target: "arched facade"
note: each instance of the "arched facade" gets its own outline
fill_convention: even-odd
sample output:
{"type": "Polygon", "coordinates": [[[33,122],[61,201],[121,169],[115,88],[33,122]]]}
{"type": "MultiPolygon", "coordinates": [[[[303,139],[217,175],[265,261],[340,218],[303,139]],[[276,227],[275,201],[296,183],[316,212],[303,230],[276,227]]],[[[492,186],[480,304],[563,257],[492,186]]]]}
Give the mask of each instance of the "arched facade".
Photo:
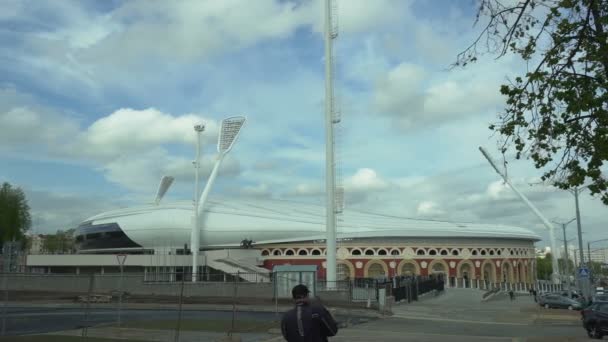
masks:
{"type": "Polygon", "coordinates": [[[346,260],[341,260],[337,261],[337,280],[339,281],[356,278],[355,277],[355,268],[351,262],[346,260]]]}
{"type": "MultiPolygon", "coordinates": [[[[340,279],[388,277],[407,275],[414,275],[426,276],[442,274],[446,287],[475,287],[484,289],[502,286],[502,288],[528,288],[535,282],[534,269],[534,246],[531,240],[527,245],[520,240],[509,240],[493,239],[491,245],[484,245],[488,240],[477,241],[473,239],[474,244],[469,245],[466,240],[439,240],[434,244],[430,238],[423,239],[425,244],[419,244],[413,239],[402,240],[390,238],[371,241],[353,239],[348,242],[342,242],[338,244],[339,259],[336,273],[340,279]]],[[[326,258],[326,250],[324,242],[297,245],[296,243],[260,245],[258,249],[268,251],[262,256],[265,268],[272,269],[274,265],[288,264],[297,265],[318,265],[318,279],[324,279],[326,271],[324,262],[326,258]],[[290,248],[296,252],[294,256],[285,254],[290,248]],[[303,250],[308,251],[307,255],[300,254],[303,250]],[[274,251],[280,251],[278,255],[274,255],[274,251]]]]}
{"type": "Polygon", "coordinates": [[[474,264],[471,260],[461,260],[457,267],[457,277],[460,278],[464,278],[465,276],[469,279],[475,279],[477,278],[475,265],[474,264]]]}
{"type": "Polygon", "coordinates": [[[385,276],[389,276],[388,264],[379,259],[374,259],[367,262],[364,267],[364,277],[369,278],[385,276]],[[382,271],[382,274],[379,273],[382,271]]]}
{"type": "Polygon", "coordinates": [[[512,263],[508,260],[504,260],[501,264],[501,273],[500,282],[503,282],[510,283],[514,282],[514,271],[512,263]]]}
{"type": "Polygon", "coordinates": [[[496,268],[495,263],[491,260],[485,260],[481,265],[481,269],[480,273],[481,277],[482,280],[488,283],[495,283],[497,282],[496,273],[496,268]]]}
{"type": "Polygon", "coordinates": [[[419,275],[421,274],[420,269],[420,267],[416,261],[412,259],[402,259],[397,266],[397,273],[400,275],[419,275]]]}

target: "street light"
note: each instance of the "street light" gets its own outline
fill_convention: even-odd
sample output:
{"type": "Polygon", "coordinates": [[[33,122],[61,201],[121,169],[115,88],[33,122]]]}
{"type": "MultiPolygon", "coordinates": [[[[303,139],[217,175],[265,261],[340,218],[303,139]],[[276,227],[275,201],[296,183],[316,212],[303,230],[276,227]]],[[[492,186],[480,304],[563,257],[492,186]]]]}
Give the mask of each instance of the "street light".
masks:
{"type": "MultiPolygon", "coordinates": [[[[193,234],[191,236],[191,248],[193,257],[192,272],[192,281],[197,282],[198,266],[198,257],[200,246],[200,228],[199,219],[203,214],[204,206],[211,188],[214,182],[221,164],[224,158],[231,150],[239,135],[240,131],[246,120],[244,116],[228,117],[222,121],[219,134],[217,147],[218,153],[214,166],[198,202],[195,206],[193,234]]],[[[198,152],[200,147],[197,147],[197,176],[198,174],[198,161],[199,157],[198,152]]],[[[195,191],[198,196],[198,177],[195,185],[196,189],[195,191]]],[[[199,136],[199,141],[197,146],[200,146],[200,133],[199,136]]]]}
{"type": "Polygon", "coordinates": [[[552,221],[555,223],[562,226],[563,234],[563,238],[565,253],[565,273],[568,274],[569,268],[569,264],[568,245],[568,241],[566,235],[566,229],[567,225],[573,222],[577,218],[574,218],[567,222],[562,222],[552,221]]]}
{"type": "Polygon", "coordinates": [[[571,193],[575,196],[575,205],[577,225],[578,241],[579,245],[580,261],[580,266],[584,265],[584,250],[582,236],[581,220],[580,215],[579,200],[578,196],[580,191],[585,189],[589,187],[589,185],[579,187],[575,187],[571,193]]]}

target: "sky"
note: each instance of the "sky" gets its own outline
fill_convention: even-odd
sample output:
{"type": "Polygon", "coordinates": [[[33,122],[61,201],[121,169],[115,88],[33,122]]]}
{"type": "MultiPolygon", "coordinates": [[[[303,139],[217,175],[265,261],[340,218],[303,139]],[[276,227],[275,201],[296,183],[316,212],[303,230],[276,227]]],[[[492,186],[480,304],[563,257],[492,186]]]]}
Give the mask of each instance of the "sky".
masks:
{"type": "MultiPolygon", "coordinates": [[[[192,200],[196,123],[205,123],[202,176],[204,182],[212,166],[220,120],[229,116],[245,115],[248,119],[235,146],[223,164],[211,198],[271,198],[323,203],[325,164],[323,15],[321,0],[127,1],[4,1],[0,17],[0,180],[24,188],[31,206],[34,232],[45,233],[73,227],[88,217],[105,210],[152,202],[160,179],[165,174],[176,179],[165,200],[192,200]]],[[[458,53],[471,42],[481,27],[473,26],[477,3],[472,0],[453,1],[393,0],[338,0],[337,25],[339,34],[334,43],[336,103],[342,119],[336,130],[338,182],[345,188],[345,207],[416,218],[507,224],[530,228],[545,238],[538,245],[547,246],[547,233],[542,224],[502,181],[478,151],[480,145],[501,160],[496,137],[488,128],[505,106],[498,87],[526,69],[523,62],[511,54],[499,59],[489,54],[464,69],[449,68],[458,53]]],[[[530,161],[507,158],[509,178],[550,220],[567,221],[575,216],[573,195],[538,182],[541,174],[530,161]]],[[[585,192],[580,197],[583,239],[604,239],[608,208],[585,192]]],[[[569,239],[575,236],[575,223],[568,226],[569,239]]]]}

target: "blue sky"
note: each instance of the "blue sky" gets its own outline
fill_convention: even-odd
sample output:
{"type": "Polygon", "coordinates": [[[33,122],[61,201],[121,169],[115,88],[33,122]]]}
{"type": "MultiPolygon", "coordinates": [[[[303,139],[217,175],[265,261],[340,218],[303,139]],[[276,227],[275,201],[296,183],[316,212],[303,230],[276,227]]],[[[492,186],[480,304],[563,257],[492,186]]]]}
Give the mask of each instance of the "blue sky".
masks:
{"type": "MultiPolygon", "coordinates": [[[[101,210],[151,201],[160,178],[166,173],[177,177],[168,199],[191,199],[194,145],[193,123],[205,122],[204,174],[210,170],[219,120],[230,115],[247,115],[248,121],[237,144],[222,169],[214,196],[290,198],[305,201],[323,199],[324,136],[323,113],[324,78],[321,1],[296,1],[68,1],[4,1],[0,23],[0,180],[13,182],[28,191],[36,230],[43,232],[66,228],[101,210]]],[[[338,0],[339,38],[335,41],[336,69],[336,92],[342,115],[338,141],[340,180],[346,190],[347,206],[414,217],[501,223],[529,227],[545,235],[534,216],[501,183],[476,149],[483,144],[497,155],[495,138],[487,128],[503,105],[498,86],[525,66],[512,55],[496,61],[490,56],[466,69],[447,70],[457,54],[474,36],[475,1],[392,1],[338,0]]],[[[541,174],[528,163],[511,161],[509,175],[551,218],[568,219],[573,215],[571,195],[542,186],[528,186],[541,174]]],[[[586,231],[600,237],[607,208],[584,194],[582,201],[586,231]]]]}

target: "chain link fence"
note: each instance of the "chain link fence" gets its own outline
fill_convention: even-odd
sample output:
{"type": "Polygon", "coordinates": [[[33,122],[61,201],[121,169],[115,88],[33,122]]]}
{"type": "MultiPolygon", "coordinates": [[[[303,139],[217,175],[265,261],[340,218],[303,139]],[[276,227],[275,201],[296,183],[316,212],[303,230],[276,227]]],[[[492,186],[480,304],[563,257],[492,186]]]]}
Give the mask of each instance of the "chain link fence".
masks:
{"type": "MultiPolygon", "coordinates": [[[[63,274],[1,273],[2,300],[0,342],[7,337],[28,334],[47,334],[42,341],[52,341],[53,334],[62,334],[60,341],[69,341],[68,336],[82,338],[111,336],[142,341],[176,341],[194,339],[213,341],[234,334],[246,335],[260,340],[278,333],[281,314],[293,305],[290,296],[291,285],[298,279],[285,279],[279,274],[238,273],[234,274],[207,274],[198,282],[193,282],[189,274],[177,273],[149,273],[63,274]]],[[[379,290],[398,301],[410,302],[417,299],[423,293],[442,290],[442,284],[435,279],[420,277],[401,277],[389,279],[355,279],[330,282],[319,280],[307,285],[312,289],[314,299],[326,305],[345,307],[347,313],[351,307],[355,312],[368,308],[377,309],[379,304],[379,290]]],[[[337,319],[344,321],[354,321],[357,315],[348,313],[337,319]]]]}

